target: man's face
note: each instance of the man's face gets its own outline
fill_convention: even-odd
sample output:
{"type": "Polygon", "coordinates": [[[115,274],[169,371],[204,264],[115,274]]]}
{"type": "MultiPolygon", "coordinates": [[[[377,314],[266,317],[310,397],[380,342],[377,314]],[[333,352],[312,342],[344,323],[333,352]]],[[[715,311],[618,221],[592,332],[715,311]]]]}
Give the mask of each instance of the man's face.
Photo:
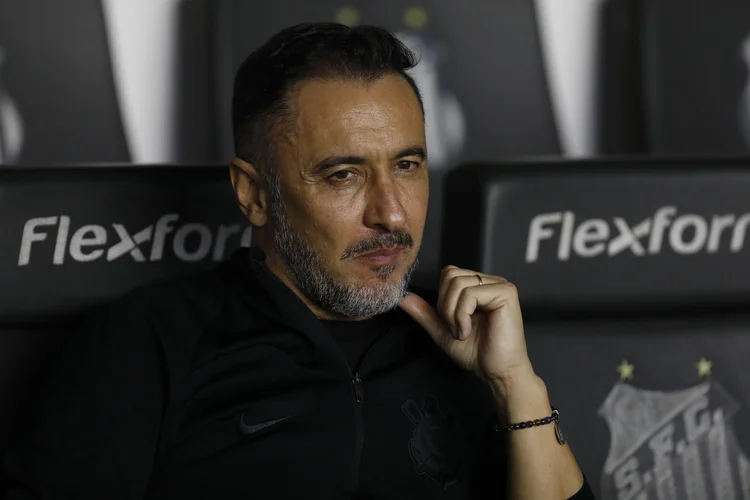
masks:
{"type": "Polygon", "coordinates": [[[428,184],[424,122],[418,100],[408,83],[400,76],[387,76],[369,85],[355,82],[314,80],[303,83],[290,97],[295,131],[280,141],[278,151],[278,191],[271,194],[274,243],[296,284],[309,299],[330,312],[347,317],[368,317],[395,308],[404,294],[421,242],[428,201],[428,184]]]}

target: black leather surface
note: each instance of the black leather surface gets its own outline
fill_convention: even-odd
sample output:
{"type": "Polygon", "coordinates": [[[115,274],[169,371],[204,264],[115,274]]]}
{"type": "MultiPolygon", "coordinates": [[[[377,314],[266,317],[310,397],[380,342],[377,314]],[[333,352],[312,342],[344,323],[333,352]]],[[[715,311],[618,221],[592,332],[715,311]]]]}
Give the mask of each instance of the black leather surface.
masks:
{"type": "Polygon", "coordinates": [[[106,167],[51,169],[0,169],[0,226],[4,235],[0,241],[0,323],[12,322],[25,325],[76,312],[115,297],[140,284],[212,266],[240,244],[243,234],[249,244],[249,225],[237,206],[226,169],[214,167],[183,167],[144,166],[140,167],[106,167]]]}
{"type": "Polygon", "coordinates": [[[598,31],[596,56],[597,68],[595,76],[596,90],[594,99],[596,110],[596,152],[602,155],[647,153],[649,144],[647,144],[644,102],[644,89],[642,84],[643,42],[639,29],[641,25],[643,5],[639,0],[604,0],[599,6],[597,13],[598,31]]]}
{"type": "Polygon", "coordinates": [[[747,20],[750,16],[750,4],[742,0],[719,0],[708,4],[701,0],[607,0],[603,13],[604,53],[602,69],[605,73],[603,113],[600,119],[604,132],[603,153],[634,153],[726,155],[747,153],[750,146],[750,96],[748,92],[748,73],[750,69],[750,30],[747,20]]]}
{"type": "Polygon", "coordinates": [[[107,162],[126,162],[130,158],[113,77],[107,32],[100,0],[0,0],[0,105],[0,163],[31,165],[36,164],[54,165],[76,163],[107,162]]]}
{"type": "Polygon", "coordinates": [[[750,161],[744,160],[674,160],[555,162],[543,164],[472,165],[450,174],[448,186],[442,262],[505,276],[517,284],[525,307],[530,310],[603,311],[619,309],[662,309],[671,305],[701,307],[747,302],[750,292],[750,269],[746,264],[750,246],[746,227],[750,221],[750,161]]]}

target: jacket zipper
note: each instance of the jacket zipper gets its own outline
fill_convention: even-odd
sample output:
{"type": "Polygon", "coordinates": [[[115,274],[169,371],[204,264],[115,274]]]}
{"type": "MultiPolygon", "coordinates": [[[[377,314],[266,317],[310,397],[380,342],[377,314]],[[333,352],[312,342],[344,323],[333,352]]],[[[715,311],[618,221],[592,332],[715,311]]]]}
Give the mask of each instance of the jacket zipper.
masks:
{"type": "Polygon", "coordinates": [[[352,382],[354,390],[355,403],[356,435],[356,442],[355,453],[353,462],[352,483],[352,492],[355,493],[359,490],[359,476],[361,465],[362,454],[364,442],[364,426],[362,405],[364,398],[362,383],[359,373],[357,371],[352,378],[352,382]]]}
{"type": "MultiPolygon", "coordinates": [[[[363,382],[359,374],[359,370],[370,352],[382,339],[393,331],[393,327],[378,338],[367,350],[353,371],[339,345],[329,336],[330,340],[335,346],[348,371],[353,388],[355,405],[356,437],[356,444],[352,477],[352,492],[355,493],[359,490],[359,477],[364,439],[362,404],[364,400],[363,382]]],[[[263,264],[259,262],[261,271],[265,273],[272,278],[278,280],[263,264]]],[[[305,307],[307,307],[295,294],[291,294],[305,307]]]]}
{"type": "Polygon", "coordinates": [[[363,382],[359,373],[362,365],[370,352],[391,330],[389,330],[378,338],[367,350],[353,372],[340,348],[338,348],[350,373],[355,403],[356,437],[356,443],[352,476],[352,492],[355,493],[359,490],[359,479],[364,441],[364,426],[362,405],[364,400],[364,393],[363,382]]]}
{"type": "Polygon", "coordinates": [[[354,385],[356,402],[361,404],[363,401],[363,395],[364,397],[362,386],[362,381],[359,375],[359,373],[355,373],[355,376],[353,381],[354,385]]]}

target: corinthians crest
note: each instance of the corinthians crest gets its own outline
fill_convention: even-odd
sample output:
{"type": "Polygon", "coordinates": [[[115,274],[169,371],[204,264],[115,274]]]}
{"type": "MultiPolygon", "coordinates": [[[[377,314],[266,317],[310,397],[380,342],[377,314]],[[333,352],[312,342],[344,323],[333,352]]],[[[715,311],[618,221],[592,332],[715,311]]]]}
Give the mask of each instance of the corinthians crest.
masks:
{"type": "Polygon", "coordinates": [[[602,500],[750,500],[750,463],[740,448],[731,426],[732,419],[739,406],[718,383],[711,381],[688,389],[672,392],[642,390],[625,383],[615,384],[598,413],[607,421],[611,436],[610,448],[602,476],[602,500]]]}

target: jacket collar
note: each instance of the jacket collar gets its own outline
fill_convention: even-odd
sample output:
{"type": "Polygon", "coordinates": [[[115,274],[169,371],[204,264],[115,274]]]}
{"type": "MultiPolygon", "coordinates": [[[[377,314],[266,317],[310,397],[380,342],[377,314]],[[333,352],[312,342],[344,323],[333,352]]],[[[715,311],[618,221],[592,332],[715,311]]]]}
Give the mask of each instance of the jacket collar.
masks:
{"type": "MultiPolygon", "coordinates": [[[[340,361],[341,355],[335,342],[320,321],[302,300],[283,282],[265,266],[266,256],[261,249],[254,247],[238,249],[232,258],[244,271],[243,286],[254,299],[265,294],[266,301],[253,300],[253,308],[256,312],[303,334],[311,340],[319,351],[319,355],[336,359],[340,361]]],[[[403,332],[402,328],[422,330],[405,312],[399,310],[394,311],[395,329],[403,332]]],[[[412,290],[434,305],[438,294],[429,290],[412,290]]],[[[388,350],[389,344],[403,340],[403,335],[393,335],[389,342],[381,342],[378,348],[388,350]]],[[[425,332],[416,332],[418,337],[427,336],[425,332]]]]}
{"type": "MultiPolygon", "coordinates": [[[[262,249],[253,247],[238,250],[232,258],[250,273],[252,286],[257,287],[266,292],[275,307],[274,319],[303,332],[307,332],[312,326],[319,323],[318,319],[307,306],[290,288],[268,269],[265,263],[266,256],[262,249]]],[[[273,313],[272,311],[265,310],[257,312],[265,314],[273,313]]],[[[257,295],[259,290],[255,288],[253,295],[257,295]]]]}
{"type": "Polygon", "coordinates": [[[253,309],[259,314],[263,315],[300,333],[312,341],[318,359],[332,361],[346,371],[346,364],[341,362],[342,356],[337,345],[316,316],[308,307],[291,289],[269,270],[265,264],[266,257],[264,252],[259,248],[251,247],[237,250],[232,258],[245,272],[247,286],[251,288],[248,292],[251,296],[256,297],[264,292],[270,302],[260,306],[254,305],[253,309]]]}

